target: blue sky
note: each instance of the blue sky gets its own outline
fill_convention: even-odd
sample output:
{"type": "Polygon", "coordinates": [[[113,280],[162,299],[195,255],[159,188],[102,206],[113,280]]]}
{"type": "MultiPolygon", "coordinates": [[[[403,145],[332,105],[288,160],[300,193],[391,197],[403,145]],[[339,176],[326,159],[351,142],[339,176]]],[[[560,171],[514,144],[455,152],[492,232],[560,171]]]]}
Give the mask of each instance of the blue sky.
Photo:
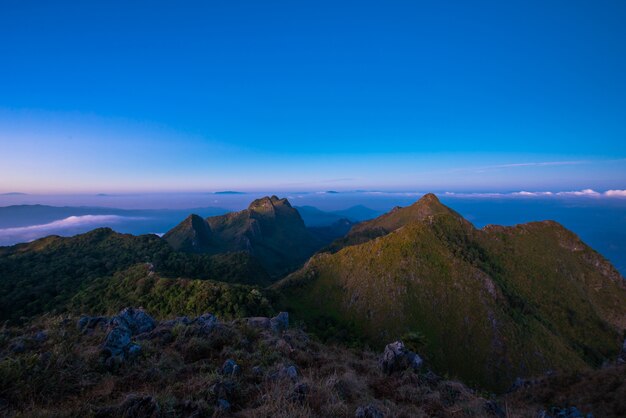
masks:
{"type": "Polygon", "coordinates": [[[0,192],[51,193],[244,189],[249,190],[347,190],[360,189],[462,191],[626,189],[626,24],[625,1],[328,2],[224,1],[186,2],[184,9],[178,2],[82,2],[5,0],[0,5],[0,192]]]}

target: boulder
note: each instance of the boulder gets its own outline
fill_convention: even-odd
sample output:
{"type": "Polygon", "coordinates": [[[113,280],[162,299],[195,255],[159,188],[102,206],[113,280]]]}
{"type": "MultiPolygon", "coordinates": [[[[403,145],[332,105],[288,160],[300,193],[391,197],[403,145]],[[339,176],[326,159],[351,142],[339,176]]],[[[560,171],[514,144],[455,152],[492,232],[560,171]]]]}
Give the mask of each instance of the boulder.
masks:
{"type": "Polygon", "coordinates": [[[131,343],[131,333],[130,329],[124,326],[118,326],[111,329],[105,338],[103,349],[106,357],[117,356],[124,356],[126,350],[131,343]]]}
{"type": "Polygon", "coordinates": [[[280,312],[277,316],[273,317],[270,321],[271,325],[271,329],[276,332],[282,331],[287,329],[289,325],[289,316],[288,312],[280,312]]]}
{"type": "Polygon", "coordinates": [[[194,319],[192,322],[200,326],[204,332],[209,333],[217,326],[218,322],[217,318],[213,315],[209,313],[206,313],[194,319]]]}
{"type": "Polygon", "coordinates": [[[299,376],[298,369],[292,365],[287,366],[283,366],[279,369],[270,374],[269,378],[272,380],[285,379],[289,379],[293,381],[297,381],[299,376]]]}
{"type": "Polygon", "coordinates": [[[358,407],[355,413],[355,418],[384,418],[384,414],[377,409],[373,404],[368,404],[370,405],[362,406],[358,407]]]}
{"type": "Polygon", "coordinates": [[[132,335],[140,334],[151,331],[156,327],[156,321],[141,308],[136,309],[131,307],[126,307],[117,315],[110,319],[109,326],[114,328],[120,326],[125,326],[131,331],[132,335]]]}
{"type": "Polygon", "coordinates": [[[233,359],[229,359],[224,362],[224,363],[221,369],[221,373],[224,375],[229,376],[233,376],[237,375],[241,372],[241,368],[233,359]]]}
{"type": "Polygon", "coordinates": [[[40,330],[33,336],[33,340],[38,343],[42,343],[46,341],[48,338],[48,334],[46,331],[40,330]]]}
{"type": "Polygon", "coordinates": [[[218,408],[222,411],[226,411],[224,412],[230,411],[231,407],[231,403],[224,399],[219,398],[217,402],[218,406],[218,408]]]}
{"type": "Polygon", "coordinates": [[[401,341],[397,341],[386,346],[380,362],[382,370],[385,374],[390,374],[410,368],[416,371],[422,366],[423,361],[419,355],[407,349],[401,341]]]}

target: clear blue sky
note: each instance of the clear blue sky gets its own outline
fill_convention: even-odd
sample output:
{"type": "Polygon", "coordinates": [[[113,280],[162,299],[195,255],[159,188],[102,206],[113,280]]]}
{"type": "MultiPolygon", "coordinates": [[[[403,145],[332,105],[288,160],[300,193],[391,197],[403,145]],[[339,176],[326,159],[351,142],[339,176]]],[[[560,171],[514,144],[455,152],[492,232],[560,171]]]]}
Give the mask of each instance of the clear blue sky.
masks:
{"type": "Polygon", "coordinates": [[[331,1],[235,1],[169,2],[3,0],[0,4],[0,192],[91,192],[243,189],[252,190],[378,189],[454,191],[626,189],[626,1],[609,1],[331,1]]]}

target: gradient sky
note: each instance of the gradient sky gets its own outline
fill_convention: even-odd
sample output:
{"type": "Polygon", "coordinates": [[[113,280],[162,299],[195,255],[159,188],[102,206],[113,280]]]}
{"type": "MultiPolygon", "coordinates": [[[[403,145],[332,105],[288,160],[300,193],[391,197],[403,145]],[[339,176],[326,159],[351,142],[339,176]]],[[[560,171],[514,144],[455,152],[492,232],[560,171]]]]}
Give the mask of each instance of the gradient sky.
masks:
{"type": "Polygon", "coordinates": [[[51,1],[3,0],[0,4],[0,192],[52,193],[244,189],[249,190],[347,190],[358,189],[460,191],[626,189],[626,1],[609,1],[333,1],[204,1],[200,2],[126,1],[51,1]]]}

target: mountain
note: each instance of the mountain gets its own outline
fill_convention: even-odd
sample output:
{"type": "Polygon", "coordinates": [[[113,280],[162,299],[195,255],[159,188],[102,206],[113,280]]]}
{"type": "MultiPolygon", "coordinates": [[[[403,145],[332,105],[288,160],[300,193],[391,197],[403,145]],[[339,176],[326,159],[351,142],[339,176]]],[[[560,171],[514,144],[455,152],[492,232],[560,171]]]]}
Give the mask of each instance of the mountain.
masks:
{"type": "Polygon", "coordinates": [[[331,242],[339,238],[345,236],[352,228],[356,224],[347,219],[340,219],[330,225],[324,226],[311,227],[309,230],[313,235],[317,237],[320,242],[331,242]]]}
{"type": "Polygon", "coordinates": [[[296,208],[300,214],[304,222],[307,227],[321,227],[330,225],[342,219],[342,217],[333,213],[329,212],[323,211],[313,206],[298,206],[294,208],[296,208]]]}
{"type": "MultiPolygon", "coordinates": [[[[136,236],[117,233],[108,228],[99,228],[87,233],[68,238],[51,236],[28,243],[7,247],[0,247],[0,321],[9,320],[16,322],[44,313],[59,313],[67,310],[72,298],[98,280],[108,281],[110,277],[135,265],[149,263],[155,271],[167,277],[186,277],[198,279],[210,279],[222,282],[264,286],[269,284],[269,277],[255,259],[245,252],[213,255],[176,253],[167,242],[155,235],[136,236]]],[[[97,298],[102,297],[101,293],[87,291],[97,298]]],[[[134,293],[141,292],[144,287],[140,286],[134,293]]]]}
{"type": "Polygon", "coordinates": [[[372,219],[382,214],[381,213],[362,205],[357,205],[355,206],[341,210],[326,212],[328,211],[323,211],[313,206],[297,206],[296,208],[302,217],[305,223],[309,227],[315,227],[328,226],[344,219],[354,223],[372,219]]]}
{"type": "Polygon", "coordinates": [[[324,244],[307,229],[298,211],[292,207],[287,199],[280,199],[274,196],[254,200],[246,210],[210,217],[205,220],[193,215],[165,234],[163,238],[177,251],[183,251],[213,254],[244,251],[257,258],[271,275],[277,276],[297,267],[324,244]]]}
{"type": "Polygon", "coordinates": [[[375,219],[354,226],[347,236],[336,241],[323,252],[312,257],[306,265],[273,286],[282,294],[282,306],[310,324],[325,329],[346,330],[347,335],[363,335],[374,345],[402,337],[414,339],[421,345],[423,353],[438,369],[460,377],[466,382],[498,390],[506,389],[517,377],[532,376],[556,369],[580,370],[599,365],[618,351],[626,324],[626,288],[624,280],[608,261],[585,244],[574,234],[555,222],[537,222],[509,227],[489,226],[479,230],[453,210],[441,204],[435,195],[429,194],[410,206],[395,209],[375,219]]]}
{"type": "Polygon", "coordinates": [[[330,212],[337,216],[351,220],[353,222],[359,222],[372,219],[382,214],[382,212],[369,208],[363,205],[356,205],[346,209],[330,212]]]}
{"type": "Polygon", "coordinates": [[[166,233],[163,237],[168,243],[178,251],[193,252],[201,252],[206,248],[210,247],[212,243],[212,232],[206,221],[198,215],[194,214],[188,216],[185,220],[166,233]]]}

